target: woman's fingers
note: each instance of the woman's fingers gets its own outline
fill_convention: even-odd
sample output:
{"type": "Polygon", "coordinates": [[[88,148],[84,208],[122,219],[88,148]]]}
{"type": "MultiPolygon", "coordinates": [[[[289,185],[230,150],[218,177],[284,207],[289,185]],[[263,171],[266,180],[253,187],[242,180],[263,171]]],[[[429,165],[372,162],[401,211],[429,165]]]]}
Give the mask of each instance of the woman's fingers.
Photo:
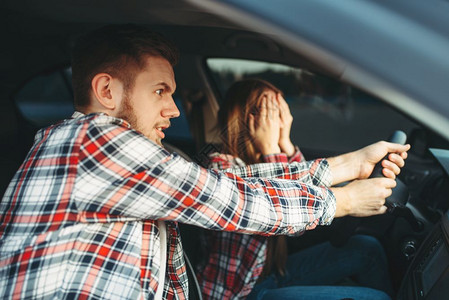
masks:
{"type": "Polygon", "coordinates": [[[266,97],[267,107],[267,116],[269,120],[276,121],[279,119],[279,106],[278,106],[276,98],[271,94],[264,96],[266,97]]]}
{"type": "Polygon", "coordinates": [[[291,126],[291,124],[293,120],[289,107],[287,103],[283,97],[279,92],[276,97],[277,97],[277,102],[279,106],[281,123],[282,123],[282,126],[291,126]]]}
{"type": "Polygon", "coordinates": [[[279,137],[279,109],[277,104],[275,103],[276,99],[274,95],[271,97],[268,93],[262,94],[255,114],[249,116],[249,129],[254,141],[257,151],[263,154],[279,153],[280,151],[278,143],[279,137]]]}
{"type": "Polygon", "coordinates": [[[263,96],[259,107],[259,111],[258,118],[262,120],[264,120],[266,117],[268,113],[268,100],[266,96],[263,96]]]}
{"type": "Polygon", "coordinates": [[[279,92],[277,95],[277,98],[278,102],[281,112],[281,113],[285,114],[286,113],[290,113],[289,107],[287,103],[283,97],[279,92]]]}

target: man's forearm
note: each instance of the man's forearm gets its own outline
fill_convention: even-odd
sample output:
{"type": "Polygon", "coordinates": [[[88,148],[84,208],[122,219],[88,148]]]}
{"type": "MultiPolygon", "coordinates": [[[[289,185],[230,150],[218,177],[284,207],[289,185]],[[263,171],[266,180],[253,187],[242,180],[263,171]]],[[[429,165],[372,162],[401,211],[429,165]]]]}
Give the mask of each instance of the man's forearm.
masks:
{"type": "Polygon", "coordinates": [[[329,164],[333,179],[332,184],[333,186],[340,183],[358,178],[358,171],[360,167],[357,159],[356,158],[355,152],[351,152],[334,157],[328,158],[327,160],[329,164]]]}
{"type": "Polygon", "coordinates": [[[349,199],[347,193],[347,191],[343,188],[331,188],[332,192],[333,192],[336,199],[336,205],[335,218],[342,217],[350,214],[351,210],[350,203],[348,200],[349,199]]]}
{"type": "Polygon", "coordinates": [[[225,172],[229,172],[243,178],[251,177],[272,178],[296,180],[304,183],[329,187],[332,181],[332,176],[327,161],[323,159],[318,159],[318,160],[303,162],[293,162],[288,164],[276,163],[268,163],[249,165],[242,167],[235,167],[223,170],[225,172]]]}

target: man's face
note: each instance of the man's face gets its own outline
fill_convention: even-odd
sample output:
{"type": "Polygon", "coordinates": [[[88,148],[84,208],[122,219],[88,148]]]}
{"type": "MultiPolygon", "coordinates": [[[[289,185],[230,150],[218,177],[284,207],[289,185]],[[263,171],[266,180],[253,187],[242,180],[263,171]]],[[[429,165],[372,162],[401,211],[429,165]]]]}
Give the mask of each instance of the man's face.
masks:
{"type": "Polygon", "coordinates": [[[162,140],[166,136],[162,131],[170,126],[170,118],[178,117],[180,114],[173,100],[172,96],[176,88],[173,69],[169,62],[165,58],[151,56],[146,59],[146,65],[141,73],[136,75],[135,82],[133,88],[125,93],[117,117],[127,120],[131,124],[132,128],[137,130],[144,134],[146,137],[160,145],[162,140]]]}

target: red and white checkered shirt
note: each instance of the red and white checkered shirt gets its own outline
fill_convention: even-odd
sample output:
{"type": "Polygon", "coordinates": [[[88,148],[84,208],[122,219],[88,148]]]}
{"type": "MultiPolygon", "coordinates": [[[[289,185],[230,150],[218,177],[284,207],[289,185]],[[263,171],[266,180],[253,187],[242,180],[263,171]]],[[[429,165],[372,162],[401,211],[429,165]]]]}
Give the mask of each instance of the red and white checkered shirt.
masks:
{"type": "MultiPolygon", "coordinates": [[[[0,299],[21,298],[26,299],[57,298],[152,299],[157,289],[160,266],[160,239],[157,220],[165,220],[167,225],[167,269],[163,297],[167,299],[183,299],[188,297],[188,285],[177,221],[216,230],[238,231],[244,233],[295,234],[316,223],[330,223],[335,212],[335,197],[329,190],[308,184],[309,164],[261,164],[233,169],[234,174],[208,170],[186,161],[176,154],[171,154],[134,130],[125,121],[102,114],[83,115],[76,112],[72,119],[66,120],[38,132],[33,146],[11,182],[0,205],[0,299]],[[273,177],[294,180],[278,180],[273,177]]],[[[327,169],[327,163],[322,163],[323,169],[327,169]]]]}
{"type": "MultiPolygon", "coordinates": [[[[266,236],[242,234],[231,232],[205,231],[206,242],[203,251],[207,253],[207,257],[204,265],[199,266],[197,275],[204,299],[244,299],[249,294],[260,277],[265,265],[267,253],[267,246],[268,240],[266,236]]],[[[240,158],[226,154],[214,153],[210,156],[209,167],[214,169],[221,170],[238,166],[245,166],[245,164],[240,158]]],[[[301,162],[306,160],[297,146],[296,151],[293,156],[288,158],[286,154],[282,153],[267,155],[263,156],[262,160],[267,163],[271,163],[280,162],[284,163],[301,162]]],[[[310,171],[315,184],[329,186],[331,183],[320,168],[320,160],[310,162],[311,166],[310,171]]],[[[311,229],[315,228],[316,222],[306,228],[311,229]]]]}

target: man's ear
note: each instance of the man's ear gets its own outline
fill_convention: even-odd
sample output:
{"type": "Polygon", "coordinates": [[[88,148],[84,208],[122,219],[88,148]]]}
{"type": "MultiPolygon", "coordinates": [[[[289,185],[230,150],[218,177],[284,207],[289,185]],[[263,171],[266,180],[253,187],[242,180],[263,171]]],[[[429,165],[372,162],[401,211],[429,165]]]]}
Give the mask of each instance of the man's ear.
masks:
{"type": "Polygon", "coordinates": [[[101,106],[108,110],[114,110],[117,105],[115,97],[113,97],[112,87],[113,77],[106,73],[99,73],[95,75],[91,82],[92,91],[95,98],[101,106]]]}

